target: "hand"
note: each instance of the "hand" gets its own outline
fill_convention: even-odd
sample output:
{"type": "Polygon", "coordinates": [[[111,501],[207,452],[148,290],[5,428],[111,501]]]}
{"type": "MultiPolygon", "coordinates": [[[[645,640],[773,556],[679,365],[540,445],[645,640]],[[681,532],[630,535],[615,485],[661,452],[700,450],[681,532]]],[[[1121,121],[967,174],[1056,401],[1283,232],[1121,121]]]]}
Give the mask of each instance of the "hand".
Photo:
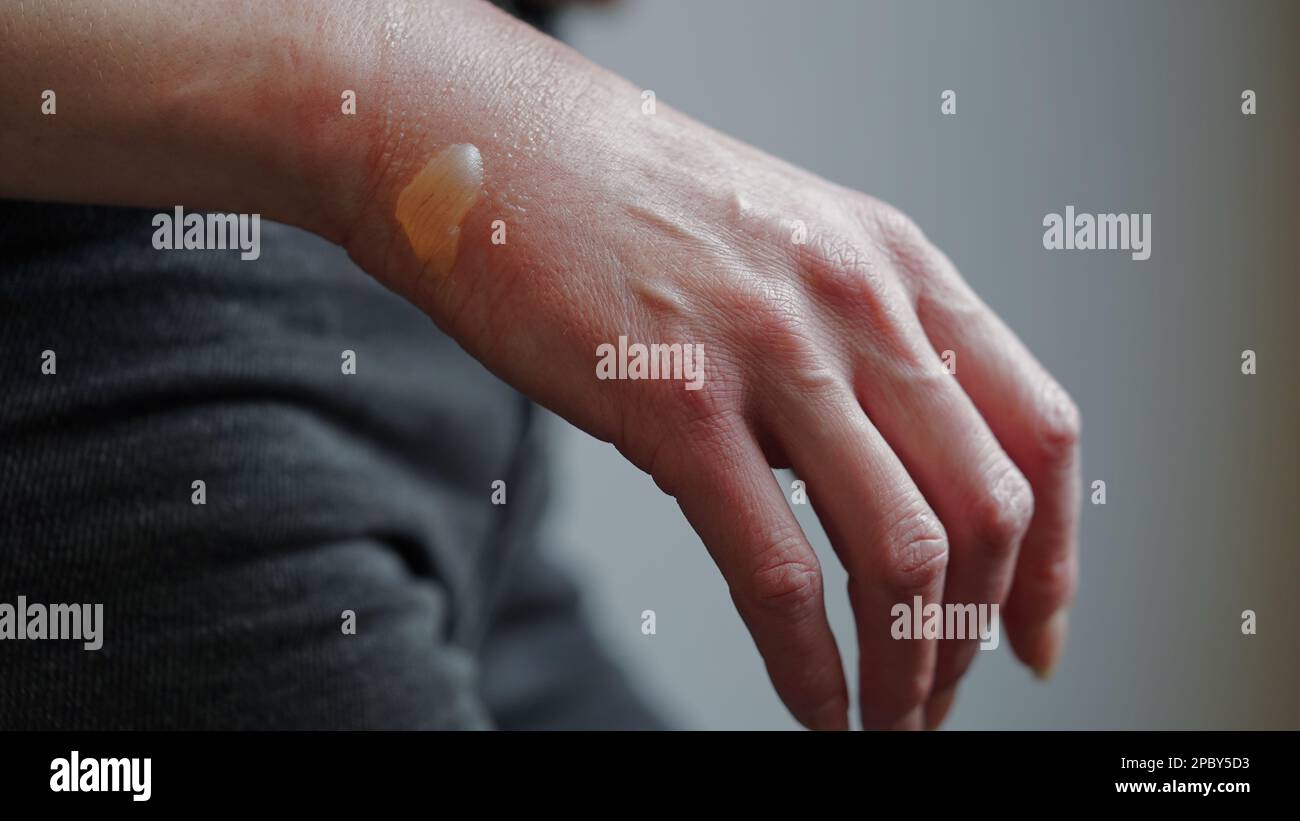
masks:
{"type": "MultiPolygon", "coordinates": [[[[809,495],[847,573],[858,633],[862,723],[870,728],[917,728],[940,723],[978,641],[894,640],[890,610],[895,603],[999,603],[1011,645],[1024,662],[1045,675],[1060,654],[1076,573],[1078,414],[1070,399],[909,219],[890,206],[787,165],[659,106],[652,117],[641,113],[639,91],[562,52],[544,79],[555,116],[522,111],[523,131],[436,133],[406,124],[386,134],[347,246],[359,264],[420,305],[439,325],[503,379],[617,449],[675,498],[723,572],[778,692],[798,720],[812,728],[846,728],[848,688],[825,612],[820,566],[769,468],[790,465],[807,483],[809,495]],[[454,253],[428,261],[429,237],[451,229],[401,218],[401,192],[449,145],[474,141],[481,163],[483,194],[458,221],[454,253]],[[690,391],[683,380],[598,380],[597,350],[622,338],[634,342],[703,346],[704,387],[690,391]],[[944,349],[958,356],[955,376],[941,366],[944,349]],[[504,245],[489,241],[504,226],[504,245]]],[[[421,197],[427,213],[458,212],[446,190],[421,197]]],[[[421,93],[399,94],[391,108],[418,110],[421,93]]]]}
{"type": "Polygon", "coordinates": [[[13,116],[0,133],[0,196],[255,213],[301,226],[345,245],[362,267],[410,299],[499,376],[625,454],[677,500],[722,570],[782,698],[801,722],[817,729],[847,727],[847,686],[823,607],[821,570],[768,467],[793,465],[849,574],[859,642],[862,714],[865,727],[932,727],[942,719],[976,643],[893,640],[890,610],[896,603],[1002,603],[1006,631],[1019,658],[1045,675],[1061,651],[1076,571],[1078,413],[1066,395],[912,223],[889,206],[823,181],[660,107],[644,115],[640,90],[477,0],[450,0],[408,8],[393,3],[317,4],[292,0],[175,14],[160,0],[114,0],[70,10],[19,4],[0,8],[0,25],[23,49],[0,73],[0,102],[13,116]],[[680,380],[598,380],[596,351],[619,340],[703,347],[704,385],[692,391],[680,380]],[[60,89],[59,113],[46,117],[33,89],[60,89]],[[955,377],[938,365],[944,349],[958,355],[955,377]],[[340,109],[342,88],[356,92],[355,114],[340,109]],[[440,185],[410,193],[417,178],[440,185]]]}

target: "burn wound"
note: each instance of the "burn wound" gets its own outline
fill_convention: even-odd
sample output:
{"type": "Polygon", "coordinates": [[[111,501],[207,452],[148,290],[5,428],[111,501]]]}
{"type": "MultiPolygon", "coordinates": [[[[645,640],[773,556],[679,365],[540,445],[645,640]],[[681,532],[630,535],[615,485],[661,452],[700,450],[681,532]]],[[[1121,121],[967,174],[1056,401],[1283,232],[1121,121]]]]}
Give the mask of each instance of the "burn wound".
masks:
{"type": "Polygon", "coordinates": [[[396,215],[413,251],[428,271],[444,277],[452,268],[456,259],[462,220],[482,195],[483,161],[479,151],[473,144],[454,144],[443,149],[433,157],[399,194],[396,205],[396,215]]]}

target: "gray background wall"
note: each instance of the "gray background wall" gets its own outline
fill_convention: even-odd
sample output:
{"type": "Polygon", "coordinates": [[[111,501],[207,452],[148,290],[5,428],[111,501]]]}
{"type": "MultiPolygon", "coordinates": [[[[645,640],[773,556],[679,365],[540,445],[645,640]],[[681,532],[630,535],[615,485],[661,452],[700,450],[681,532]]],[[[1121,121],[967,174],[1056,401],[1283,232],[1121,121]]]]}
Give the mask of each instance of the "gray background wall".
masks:
{"type": "MultiPolygon", "coordinates": [[[[661,101],[827,177],[882,197],[909,212],[1074,395],[1084,413],[1084,479],[1108,482],[1108,505],[1083,507],[1081,584],[1066,655],[1052,683],[1039,684],[1002,648],[982,656],[967,678],[948,726],[956,728],[1300,728],[1296,507],[1298,448],[1296,203],[1299,4],[1238,2],[778,2],[774,0],[634,0],[609,11],[572,14],[562,32],[580,51],[657,93],[661,101]],[[1147,263],[1116,253],[1044,252],[1041,218],[1070,204],[1090,212],[1151,212],[1154,251],[1147,263]],[[1238,368],[1244,347],[1258,351],[1259,374],[1244,377],[1238,368]],[[1242,116],[1239,93],[1247,87],[1258,93],[1258,115],[1242,116]],[[1259,635],[1241,636],[1240,612],[1258,612],[1259,635]],[[957,91],[957,116],[940,116],[940,92],[957,91]]],[[[609,643],[653,698],[683,726],[710,728],[795,727],[774,694],[718,573],[673,503],[611,449],[565,427],[561,492],[554,524],[571,560],[592,584],[592,609],[609,643]],[[657,610],[658,635],[641,636],[639,613],[657,610]]],[[[828,607],[850,671],[857,665],[843,575],[814,518],[798,510],[827,568],[828,607]]]]}

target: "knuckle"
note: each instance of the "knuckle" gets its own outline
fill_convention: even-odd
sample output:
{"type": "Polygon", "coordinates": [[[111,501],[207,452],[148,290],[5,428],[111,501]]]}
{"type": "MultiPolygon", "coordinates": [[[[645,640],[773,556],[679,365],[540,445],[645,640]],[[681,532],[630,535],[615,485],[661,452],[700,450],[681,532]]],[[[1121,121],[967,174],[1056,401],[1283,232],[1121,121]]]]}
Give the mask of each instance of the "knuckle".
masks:
{"type": "Polygon", "coordinates": [[[809,290],[819,304],[838,317],[845,318],[854,326],[866,325],[883,343],[897,347],[911,311],[911,285],[901,279],[899,270],[887,261],[875,259],[865,250],[862,239],[835,233],[819,234],[806,248],[801,263],[802,271],[809,290]]]}
{"type": "Polygon", "coordinates": [[[1050,464],[1062,464],[1072,459],[1081,435],[1081,417],[1077,405],[1058,383],[1048,377],[1043,388],[1038,411],[1038,432],[1043,454],[1050,464]]]}
{"type": "Polygon", "coordinates": [[[693,358],[694,371],[683,370],[684,379],[644,380],[633,384],[637,392],[625,411],[629,418],[627,424],[633,430],[638,427],[659,430],[663,435],[693,443],[708,443],[730,440],[742,426],[746,380],[736,362],[720,354],[717,346],[704,346],[693,358]]]}
{"type": "Polygon", "coordinates": [[[744,299],[737,314],[739,320],[737,349],[751,353],[752,366],[768,383],[785,389],[785,393],[797,398],[831,398],[845,383],[834,360],[825,353],[824,347],[817,339],[815,330],[799,307],[798,297],[774,293],[762,296],[751,296],[744,299]]]}
{"type": "Polygon", "coordinates": [[[659,389],[668,394],[664,401],[671,405],[672,413],[668,414],[682,432],[690,436],[709,440],[726,436],[736,429],[736,419],[740,414],[742,403],[742,386],[739,380],[717,373],[723,368],[715,366],[712,373],[706,375],[700,388],[693,390],[685,388],[679,382],[663,381],[658,383],[659,389]]]}
{"type": "Polygon", "coordinates": [[[874,210],[874,224],[882,239],[884,246],[892,253],[902,256],[910,256],[910,252],[915,249],[924,247],[927,241],[923,231],[913,219],[901,210],[891,205],[880,203],[874,210]]]}
{"type": "Polygon", "coordinates": [[[799,616],[820,602],[822,595],[822,579],[820,571],[815,562],[799,555],[796,546],[799,541],[796,537],[791,537],[782,544],[769,551],[771,558],[758,566],[750,576],[750,593],[753,603],[760,608],[784,616],[799,616]]]}
{"type": "Polygon", "coordinates": [[[879,300],[886,287],[880,268],[862,248],[860,243],[838,232],[817,234],[805,247],[800,261],[806,275],[810,288],[824,300],[834,305],[855,306],[862,303],[879,300]]]}
{"type": "Polygon", "coordinates": [[[731,300],[731,315],[746,350],[757,349],[777,358],[798,360],[815,348],[810,327],[795,293],[785,287],[762,285],[753,290],[735,295],[731,300]]]}
{"type": "Polygon", "coordinates": [[[948,538],[942,525],[934,514],[927,509],[918,509],[910,512],[891,528],[885,539],[887,553],[885,583],[901,598],[933,590],[941,583],[946,572],[949,556],[948,538]]]}
{"type": "Polygon", "coordinates": [[[833,407],[838,403],[842,403],[851,393],[844,379],[834,368],[815,362],[808,362],[800,366],[785,369],[778,375],[788,398],[794,401],[821,407],[833,407]]]}
{"type": "Polygon", "coordinates": [[[943,282],[946,258],[940,250],[932,244],[916,221],[895,207],[883,203],[874,210],[873,224],[879,236],[880,247],[888,254],[892,263],[901,271],[907,274],[903,281],[910,291],[909,296],[914,303],[919,301],[924,290],[943,282]]]}
{"type": "Polygon", "coordinates": [[[1007,558],[1015,553],[1030,525],[1033,513],[1033,496],[1029,483],[1017,469],[1008,463],[1004,469],[1001,478],[990,488],[971,509],[971,523],[976,539],[983,549],[1000,558],[1007,558]]]}

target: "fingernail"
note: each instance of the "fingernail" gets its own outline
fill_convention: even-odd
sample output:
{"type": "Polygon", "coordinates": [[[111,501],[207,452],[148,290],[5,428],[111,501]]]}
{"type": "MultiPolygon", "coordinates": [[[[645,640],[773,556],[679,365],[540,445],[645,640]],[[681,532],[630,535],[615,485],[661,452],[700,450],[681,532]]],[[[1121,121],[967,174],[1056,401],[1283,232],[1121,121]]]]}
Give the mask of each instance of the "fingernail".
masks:
{"type": "Polygon", "coordinates": [[[1044,681],[1050,678],[1062,654],[1068,627],[1068,611],[1063,609],[1056,612],[1049,620],[1039,635],[1033,656],[1038,660],[1033,669],[1037,678],[1044,681]]]}
{"type": "Polygon", "coordinates": [[[935,730],[942,724],[955,700],[957,686],[953,685],[932,695],[925,712],[925,725],[927,730],[935,730]]]}

